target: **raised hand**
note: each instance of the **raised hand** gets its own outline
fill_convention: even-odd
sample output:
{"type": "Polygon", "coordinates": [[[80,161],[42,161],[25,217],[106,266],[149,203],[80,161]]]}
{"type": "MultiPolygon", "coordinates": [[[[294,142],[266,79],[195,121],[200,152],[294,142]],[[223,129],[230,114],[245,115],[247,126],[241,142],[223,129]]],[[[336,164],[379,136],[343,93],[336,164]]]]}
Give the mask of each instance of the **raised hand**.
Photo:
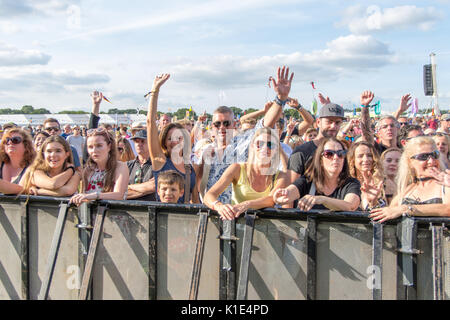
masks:
{"type": "Polygon", "coordinates": [[[411,95],[409,94],[404,94],[401,99],[399,108],[400,112],[400,114],[406,111],[410,108],[411,104],[411,95]]]}
{"type": "Polygon", "coordinates": [[[93,104],[95,105],[99,105],[102,101],[103,97],[103,94],[101,92],[97,91],[93,91],[91,94],[93,104]]]}
{"type": "Polygon", "coordinates": [[[153,85],[152,91],[153,90],[159,90],[160,87],[170,78],[170,74],[160,74],[162,75],[157,75],[154,80],[153,85]]]}
{"type": "Polygon", "coordinates": [[[287,125],[287,131],[290,133],[292,133],[295,128],[295,127],[297,123],[297,121],[293,118],[291,117],[287,125]]]}
{"type": "Polygon", "coordinates": [[[297,99],[293,98],[289,98],[288,103],[287,101],[287,105],[288,105],[293,108],[296,109],[298,109],[299,103],[297,99]]]}
{"type": "Polygon", "coordinates": [[[318,95],[319,100],[322,105],[325,105],[331,103],[331,101],[329,97],[327,95],[326,99],[320,92],[318,95]]]}
{"type": "Polygon", "coordinates": [[[270,82],[271,80],[275,91],[278,96],[279,99],[283,101],[287,100],[291,87],[292,80],[294,75],[294,73],[293,72],[289,78],[289,68],[284,66],[282,68],[278,67],[277,72],[277,80],[276,80],[272,77],[268,78],[270,82]]]}
{"type": "Polygon", "coordinates": [[[372,101],[374,97],[374,93],[370,91],[364,91],[360,96],[360,102],[362,106],[369,106],[369,105],[372,101]]]}
{"type": "Polygon", "coordinates": [[[439,170],[435,168],[431,168],[432,172],[432,176],[436,179],[438,184],[443,185],[447,187],[450,187],[450,169],[448,169],[444,172],[445,171],[439,171],[439,170]]]}

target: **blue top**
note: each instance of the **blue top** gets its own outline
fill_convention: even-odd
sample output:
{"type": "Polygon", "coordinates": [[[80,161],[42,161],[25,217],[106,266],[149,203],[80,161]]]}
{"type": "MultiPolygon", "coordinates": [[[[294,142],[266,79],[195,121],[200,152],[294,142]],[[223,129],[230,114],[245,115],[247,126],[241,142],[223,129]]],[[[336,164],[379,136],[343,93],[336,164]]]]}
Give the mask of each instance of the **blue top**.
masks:
{"type": "MultiPolygon", "coordinates": [[[[153,175],[155,179],[155,190],[158,190],[158,177],[159,173],[170,170],[174,170],[181,174],[184,180],[185,178],[185,174],[179,171],[174,165],[171,159],[166,157],[166,161],[164,165],[161,169],[157,171],[153,171],[153,175]]],[[[191,193],[191,196],[195,186],[196,176],[193,168],[190,164],[191,169],[190,184],[190,195],[191,193]]],[[[178,203],[184,203],[184,193],[183,195],[178,201],[178,203]]],[[[156,201],[160,201],[160,199],[158,194],[156,191],[156,201]]]]}

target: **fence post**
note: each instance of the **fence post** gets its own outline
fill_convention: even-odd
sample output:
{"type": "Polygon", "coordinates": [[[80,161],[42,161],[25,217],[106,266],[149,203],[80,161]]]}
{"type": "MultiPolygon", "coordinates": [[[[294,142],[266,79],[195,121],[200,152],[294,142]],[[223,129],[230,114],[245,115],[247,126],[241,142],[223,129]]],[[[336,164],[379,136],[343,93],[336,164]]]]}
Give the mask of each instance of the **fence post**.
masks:
{"type": "Polygon", "coordinates": [[[22,282],[21,288],[22,300],[29,300],[29,227],[28,223],[29,223],[28,201],[26,201],[21,203],[21,258],[21,284],[22,282]]]}
{"type": "Polygon", "coordinates": [[[251,258],[253,240],[254,228],[256,213],[250,214],[246,212],[245,217],[245,225],[240,265],[239,280],[237,291],[237,300],[246,300],[247,298],[248,287],[249,275],[248,275],[251,258]]]}
{"type": "Polygon", "coordinates": [[[317,267],[317,218],[314,216],[307,216],[307,300],[316,300],[316,291],[317,279],[316,281],[317,267]]]}

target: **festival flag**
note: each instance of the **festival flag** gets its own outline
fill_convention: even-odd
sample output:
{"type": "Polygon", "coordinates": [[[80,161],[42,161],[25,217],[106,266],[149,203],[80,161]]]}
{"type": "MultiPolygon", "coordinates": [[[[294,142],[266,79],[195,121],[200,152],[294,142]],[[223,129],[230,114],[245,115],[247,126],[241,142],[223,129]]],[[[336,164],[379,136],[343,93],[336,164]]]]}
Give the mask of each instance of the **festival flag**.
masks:
{"type": "Polygon", "coordinates": [[[418,98],[416,98],[412,100],[411,107],[411,113],[412,117],[415,117],[418,111],[418,98]]]}
{"type": "Polygon", "coordinates": [[[103,95],[103,99],[111,104],[113,104],[104,96],[103,95]]]}
{"type": "Polygon", "coordinates": [[[314,97],[313,103],[312,101],[311,111],[314,116],[316,115],[317,111],[317,101],[314,97]]]}
{"type": "Polygon", "coordinates": [[[356,106],[357,105],[353,104],[353,116],[356,116],[357,112],[356,110],[356,106]]]}
{"type": "Polygon", "coordinates": [[[432,116],[434,117],[435,115],[435,111],[433,106],[432,110],[431,115],[432,116]]]}
{"type": "Polygon", "coordinates": [[[316,89],[313,81],[310,82],[310,83],[313,89],[316,89]]]}
{"type": "Polygon", "coordinates": [[[186,112],[186,117],[184,118],[188,119],[190,114],[190,112],[188,109],[186,112]]]}
{"type": "Polygon", "coordinates": [[[374,113],[377,115],[379,115],[381,112],[380,100],[379,102],[378,100],[374,107],[374,113]]]}

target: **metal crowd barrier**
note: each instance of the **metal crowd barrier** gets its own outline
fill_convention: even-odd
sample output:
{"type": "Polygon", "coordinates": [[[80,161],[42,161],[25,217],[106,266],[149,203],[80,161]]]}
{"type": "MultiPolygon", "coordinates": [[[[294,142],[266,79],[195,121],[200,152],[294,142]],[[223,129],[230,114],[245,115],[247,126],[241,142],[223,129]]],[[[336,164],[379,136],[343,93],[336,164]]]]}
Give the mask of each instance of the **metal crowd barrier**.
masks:
{"type": "Polygon", "coordinates": [[[373,224],[364,212],[301,211],[270,209],[250,211],[235,221],[222,222],[215,212],[202,205],[176,205],[138,201],[103,201],[78,207],[66,205],[68,198],[0,196],[0,299],[212,299],[231,300],[254,299],[422,299],[448,300],[450,296],[450,267],[449,232],[450,218],[403,218],[383,224],[373,224]]]}

